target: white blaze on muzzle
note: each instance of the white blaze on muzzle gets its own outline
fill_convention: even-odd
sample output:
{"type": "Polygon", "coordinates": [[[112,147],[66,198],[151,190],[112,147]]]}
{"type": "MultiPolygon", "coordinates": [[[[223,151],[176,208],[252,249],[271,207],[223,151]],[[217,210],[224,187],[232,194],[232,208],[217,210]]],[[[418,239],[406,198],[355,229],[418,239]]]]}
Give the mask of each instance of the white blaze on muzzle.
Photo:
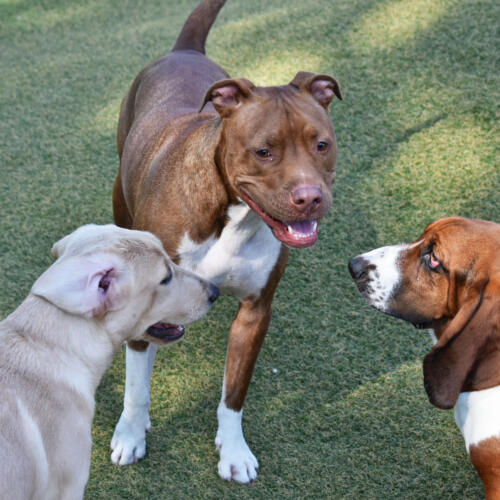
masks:
{"type": "Polygon", "coordinates": [[[366,261],[366,273],[365,282],[362,291],[363,295],[371,305],[382,311],[387,312],[389,301],[401,279],[401,272],[399,266],[400,257],[403,250],[409,248],[404,243],[397,245],[382,247],[360,255],[359,257],[366,261]]]}

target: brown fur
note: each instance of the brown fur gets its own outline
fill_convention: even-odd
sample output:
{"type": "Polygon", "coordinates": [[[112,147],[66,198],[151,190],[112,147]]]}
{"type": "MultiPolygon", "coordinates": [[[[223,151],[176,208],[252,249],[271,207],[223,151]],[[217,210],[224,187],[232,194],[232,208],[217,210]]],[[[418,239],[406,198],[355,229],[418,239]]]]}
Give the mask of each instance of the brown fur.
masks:
{"type": "MultiPolygon", "coordinates": [[[[338,84],[332,76],[301,72],[287,85],[260,88],[245,78],[232,78],[220,67],[205,56],[205,40],[211,25],[224,2],[220,0],[202,0],[187,20],[171,53],[152,63],[139,73],[122,103],[118,131],[119,172],[115,184],[113,198],[115,222],[125,227],[147,230],[157,234],[172,260],[215,280],[223,292],[233,293],[241,303],[232,326],[227,353],[224,392],[219,422],[242,409],[255,364],[270,322],[273,296],[286,265],[288,252],[279,242],[300,248],[314,244],[318,234],[318,223],[331,207],[337,149],[335,133],[327,109],[334,98],[343,99],[338,84]],[[219,271],[217,257],[228,261],[228,267],[219,271]],[[204,251],[211,256],[204,260],[204,251]]],[[[135,392],[126,384],[133,396],[125,399],[125,407],[112,440],[112,460],[118,464],[129,464],[145,455],[144,433],[149,424],[145,357],[132,353],[130,358],[136,361],[127,372],[127,381],[134,379],[135,392]]],[[[218,471],[222,478],[246,482],[256,478],[257,461],[244,441],[240,424],[229,425],[226,419],[215,439],[221,455],[218,471]]],[[[129,344],[130,349],[145,350],[146,344],[129,344]]]]}
{"type": "Polygon", "coordinates": [[[403,282],[391,303],[391,312],[402,318],[434,328],[438,342],[424,360],[424,382],[431,402],[442,408],[453,408],[460,392],[485,389],[500,384],[500,250],[500,225],[490,222],[455,217],[441,220],[429,225],[416,241],[420,243],[403,254],[400,265],[403,272],[403,282]],[[427,269],[421,260],[431,250],[442,264],[442,270],[437,272],[427,269]]]}
{"type": "MultiPolygon", "coordinates": [[[[335,177],[336,144],[334,131],[326,111],[334,95],[342,99],[338,84],[331,76],[300,72],[288,86],[258,88],[246,79],[230,79],[225,71],[203,55],[208,23],[201,26],[202,35],[195,34],[196,21],[202,12],[211,23],[223,3],[203,1],[188,19],[172,52],[145,68],[136,78],[122,104],[118,129],[118,149],[120,157],[120,170],[115,183],[113,198],[115,222],[125,227],[152,231],[161,239],[169,255],[177,262],[180,257],[177,252],[181,238],[186,231],[192,241],[199,243],[214,235],[219,236],[226,222],[226,215],[230,204],[237,203],[243,189],[263,210],[276,219],[287,221],[303,220],[307,214],[298,212],[290,202],[290,193],[300,183],[319,185],[323,194],[322,204],[313,214],[311,209],[307,215],[319,220],[330,208],[332,201],[330,188],[335,177]],[[272,168],[257,158],[253,150],[264,147],[271,140],[276,160],[272,168]],[[225,100],[218,91],[225,84],[237,89],[234,99],[225,100]],[[321,154],[311,149],[316,140],[330,140],[330,148],[321,154]]],[[[286,263],[284,250],[260,297],[248,297],[243,301],[231,330],[226,376],[232,395],[228,399],[229,408],[241,409],[258,351],[268,326],[273,294],[286,263]],[[233,366],[244,366],[233,373],[233,366]],[[236,339],[245,339],[241,345],[236,339]],[[255,346],[245,350],[242,346],[255,346]]],[[[132,348],[144,349],[144,345],[133,344],[132,348]]]]}
{"type": "Polygon", "coordinates": [[[440,408],[447,409],[455,408],[456,421],[464,436],[471,459],[483,480],[487,500],[500,499],[500,440],[495,437],[495,427],[489,428],[490,423],[495,422],[498,403],[492,395],[473,392],[500,386],[500,225],[492,222],[455,217],[449,217],[429,224],[413,244],[396,246],[397,250],[391,264],[400,276],[394,282],[385,303],[378,305],[376,295],[371,300],[373,276],[382,271],[376,266],[377,256],[382,261],[384,249],[361,255],[350,261],[349,268],[360,289],[371,303],[385,312],[411,322],[420,327],[432,328],[438,341],[423,360],[424,384],[431,403],[440,408]],[[479,426],[484,425],[483,416],[488,424],[485,429],[479,426]],[[489,409],[492,413],[483,415],[489,409]]]}
{"type": "Polygon", "coordinates": [[[226,407],[239,411],[243,406],[244,401],[253,373],[253,369],[268,328],[272,313],[271,308],[272,299],[280,279],[285,269],[288,258],[288,249],[283,246],[278,261],[270,276],[268,282],[259,298],[249,298],[240,303],[238,314],[231,327],[228,351],[232,353],[232,357],[228,356],[226,372],[226,407]]]}
{"type": "Polygon", "coordinates": [[[472,445],[469,450],[470,458],[479,475],[484,485],[486,500],[500,500],[500,438],[489,438],[476,445],[472,445]]]}

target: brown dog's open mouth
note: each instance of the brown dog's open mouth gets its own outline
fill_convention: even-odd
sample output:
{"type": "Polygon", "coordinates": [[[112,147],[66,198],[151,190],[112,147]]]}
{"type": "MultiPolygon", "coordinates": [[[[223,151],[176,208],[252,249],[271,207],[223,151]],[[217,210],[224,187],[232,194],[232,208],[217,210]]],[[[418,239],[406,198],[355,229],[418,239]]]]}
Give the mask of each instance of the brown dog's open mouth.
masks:
{"type": "Polygon", "coordinates": [[[315,244],[317,240],[319,231],[319,225],[317,220],[307,220],[291,222],[283,222],[274,218],[262,210],[245,191],[241,190],[241,193],[244,200],[268,225],[272,230],[276,238],[288,246],[295,248],[303,248],[311,246],[315,244]]]}
{"type": "Polygon", "coordinates": [[[185,330],[183,326],[160,322],[155,324],[151,326],[147,329],[147,334],[154,338],[159,340],[164,343],[169,343],[180,339],[185,335],[185,330]]]}

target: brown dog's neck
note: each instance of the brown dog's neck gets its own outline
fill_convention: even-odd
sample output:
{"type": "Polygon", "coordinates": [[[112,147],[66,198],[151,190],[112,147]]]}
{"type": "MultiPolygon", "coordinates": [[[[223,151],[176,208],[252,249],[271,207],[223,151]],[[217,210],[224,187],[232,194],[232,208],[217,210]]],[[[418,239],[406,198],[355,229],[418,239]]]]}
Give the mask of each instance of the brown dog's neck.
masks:
{"type": "Polygon", "coordinates": [[[215,148],[214,155],[214,161],[228,197],[227,207],[232,204],[236,204],[240,203],[240,194],[230,181],[229,178],[225,161],[227,154],[226,144],[224,134],[222,120],[219,119],[219,135],[218,142],[215,148]]]}
{"type": "Polygon", "coordinates": [[[155,225],[162,227],[164,232],[160,236],[168,253],[175,261],[178,248],[185,233],[196,243],[200,243],[213,236],[219,237],[227,221],[227,211],[232,204],[240,203],[237,192],[230,183],[225,162],[226,150],[224,135],[224,124],[220,118],[213,113],[203,111],[202,113],[193,113],[179,120],[176,130],[177,138],[172,141],[172,136],[165,133],[162,146],[157,146],[157,160],[148,173],[151,179],[144,183],[138,188],[131,185],[130,208],[141,208],[140,214],[133,209],[131,213],[136,228],[149,228],[155,225]],[[145,203],[151,206],[151,210],[145,210],[140,206],[145,203]],[[159,221],[154,224],[153,219],[159,221]]]}

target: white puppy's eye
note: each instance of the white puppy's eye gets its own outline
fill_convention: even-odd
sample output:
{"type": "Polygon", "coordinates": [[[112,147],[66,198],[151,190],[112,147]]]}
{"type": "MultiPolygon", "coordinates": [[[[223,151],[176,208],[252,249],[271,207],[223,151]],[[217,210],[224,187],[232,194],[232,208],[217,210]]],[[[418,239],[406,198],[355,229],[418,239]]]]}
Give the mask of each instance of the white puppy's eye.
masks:
{"type": "Polygon", "coordinates": [[[170,273],[168,276],[163,279],[160,283],[162,285],[166,285],[171,281],[173,274],[174,273],[170,273]]]}

